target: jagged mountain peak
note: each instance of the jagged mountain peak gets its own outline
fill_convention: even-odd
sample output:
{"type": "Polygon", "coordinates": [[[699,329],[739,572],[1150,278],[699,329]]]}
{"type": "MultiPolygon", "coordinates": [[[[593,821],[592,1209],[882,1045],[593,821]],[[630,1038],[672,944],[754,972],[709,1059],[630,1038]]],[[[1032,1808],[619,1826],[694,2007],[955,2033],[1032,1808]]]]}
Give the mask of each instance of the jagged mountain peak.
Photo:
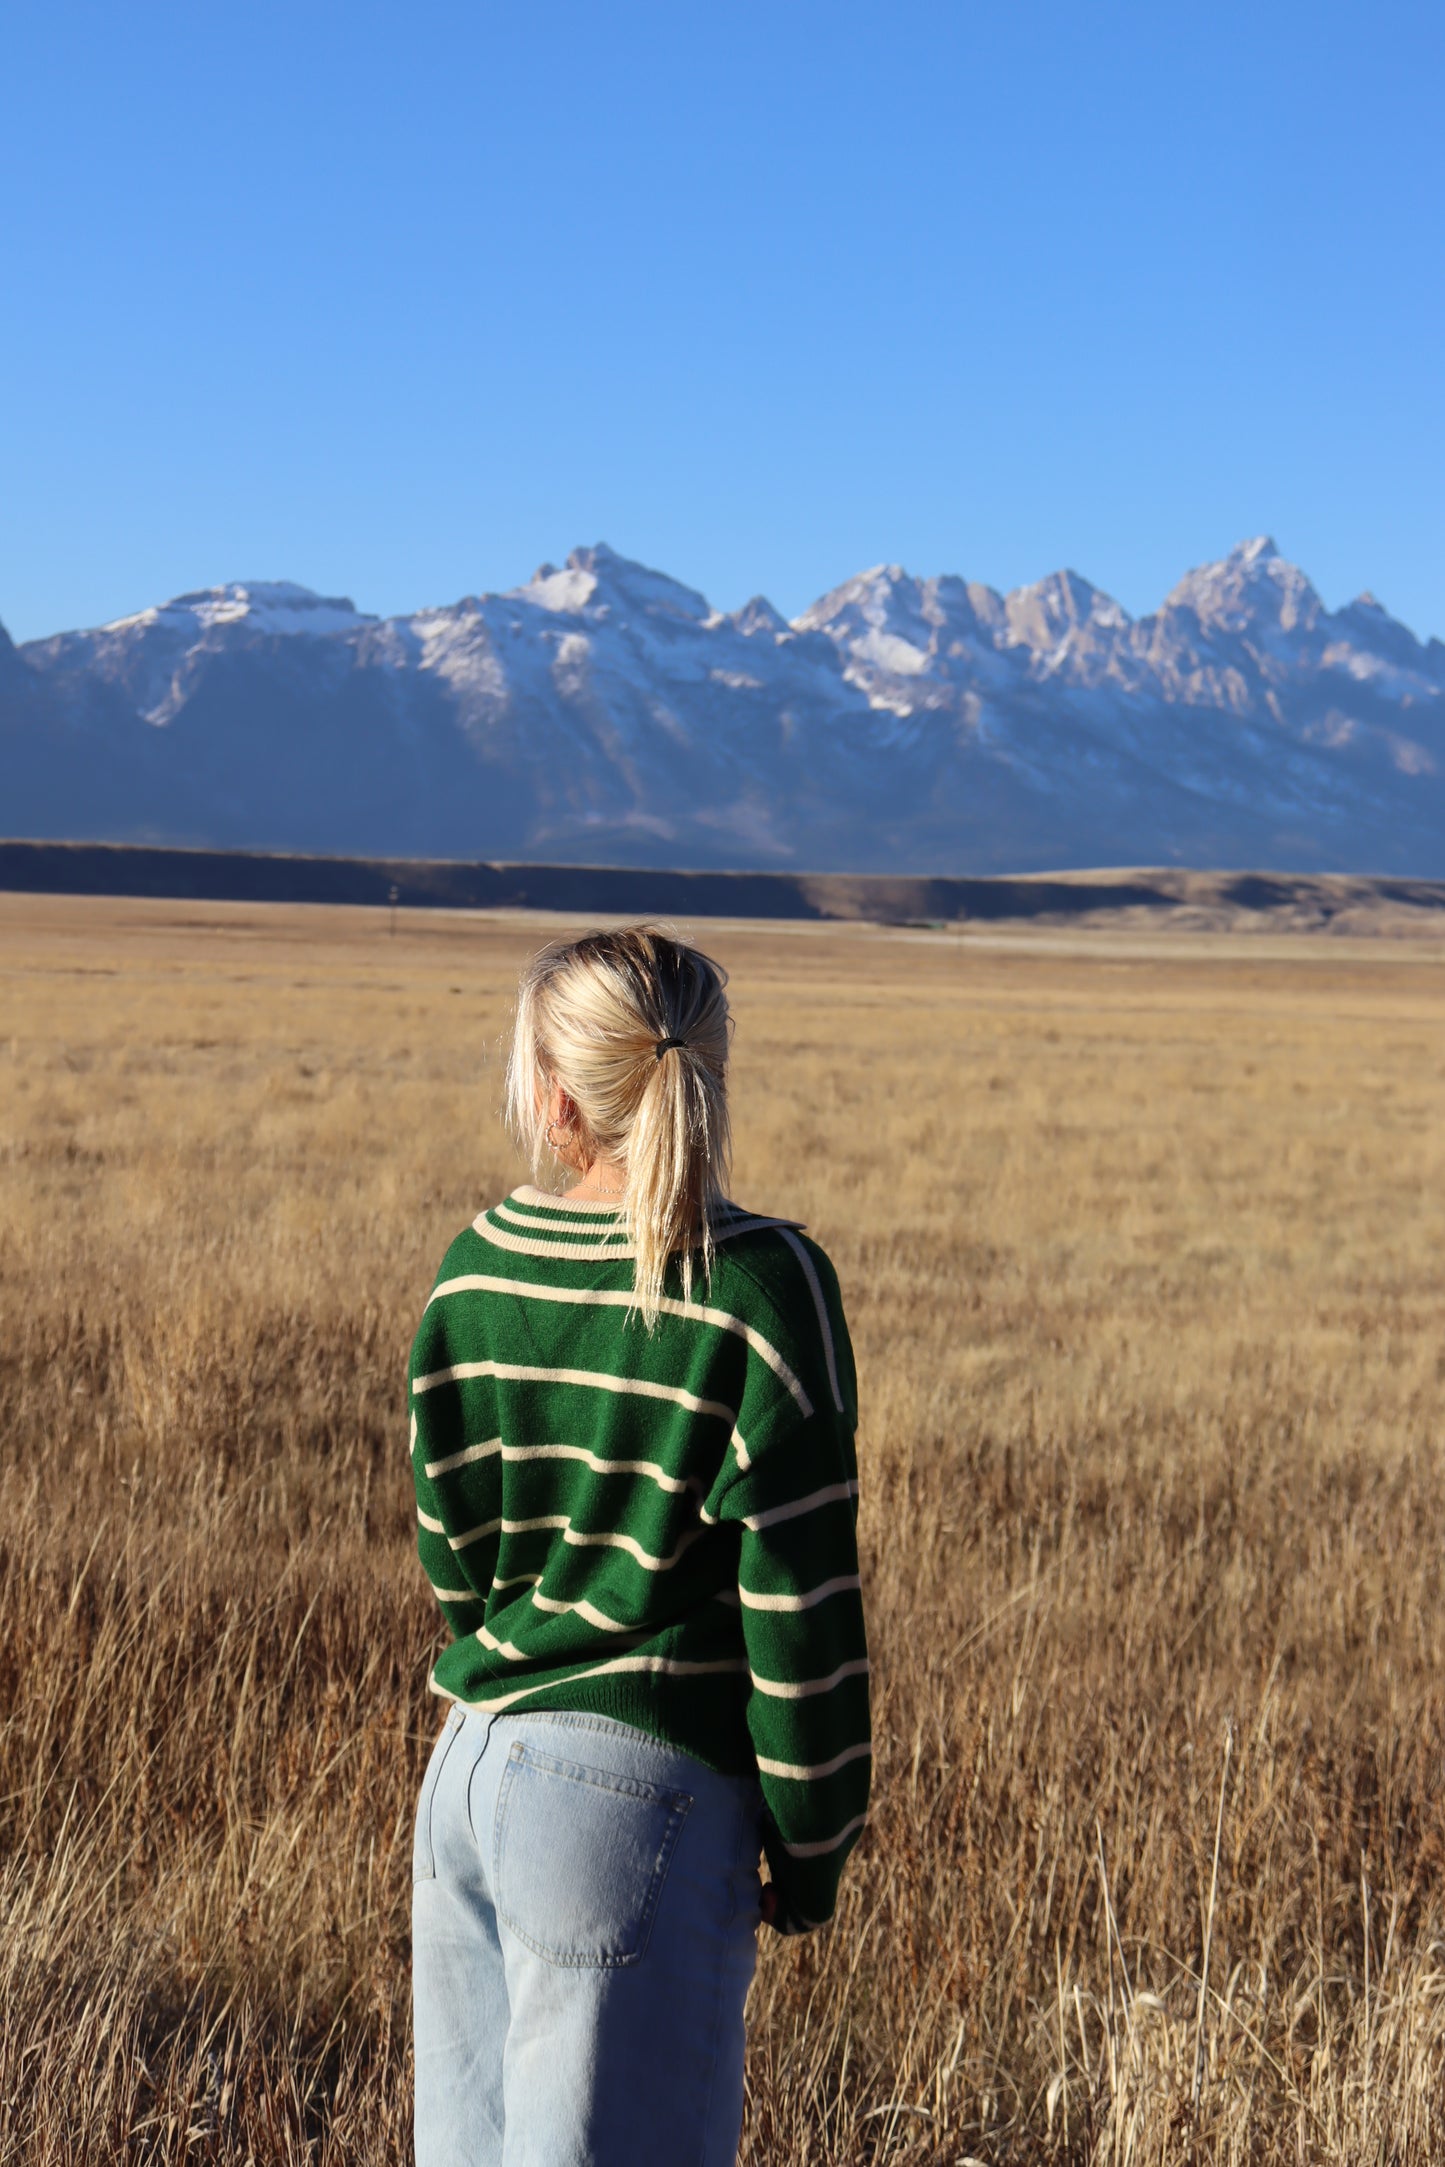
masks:
{"type": "Polygon", "coordinates": [[[1334,613],[1333,623],[1339,627],[1353,627],[1366,637],[1406,638],[1413,645],[1419,644],[1414,634],[1393,617],[1385,605],[1370,590],[1364,590],[1334,613]]]}
{"type": "Polygon", "coordinates": [[[827,863],[846,869],[1168,861],[1351,864],[1426,870],[1445,848],[1445,646],[1422,647],[1369,596],[1328,614],[1304,575],[1262,534],[1190,574],[1165,606],[1135,623],[1110,596],[1068,567],[1004,595],[951,574],[918,578],[893,561],[859,571],[788,625],[764,595],[721,613],[692,588],[599,542],[539,567],[527,585],[381,621],[291,582],[241,582],[198,590],[103,628],[0,649],[0,718],[16,751],[7,773],[7,822],[15,833],[172,836],[277,848],[674,864],[827,863]]]}
{"type": "Polygon", "coordinates": [[[766,596],[759,594],[754,596],[738,610],[728,614],[724,620],[745,636],[770,635],[776,639],[790,637],[793,628],[766,596]]]}
{"type": "Polygon", "coordinates": [[[897,563],[880,563],[862,570],[827,592],[791,621],[795,631],[821,630],[845,620],[885,626],[900,610],[909,615],[916,613],[922,585],[897,563]]]}
{"type": "Polygon", "coordinates": [[[1003,600],[1011,644],[1023,644],[1038,652],[1053,650],[1083,627],[1093,626],[1107,632],[1122,631],[1132,622],[1127,612],[1109,595],[1072,570],[1064,569],[1026,586],[1011,591],[1003,600]]]}
{"type": "Polygon", "coordinates": [[[510,598],[524,601],[548,611],[565,614],[595,614],[617,602],[648,615],[678,618],[701,623],[714,615],[704,596],[664,573],[622,555],[604,542],[571,550],[562,569],[544,563],[525,587],[511,591],[510,598]]]}
{"type": "Polygon", "coordinates": [[[865,685],[880,705],[906,715],[931,680],[952,684],[994,650],[1005,628],[1005,604],[996,591],[949,574],[919,580],[895,562],[872,566],[826,594],[792,622],[799,632],[823,632],[845,657],[845,670],[853,682],[865,685]]]}
{"type": "Polygon", "coordinates": [[[624,557],[602,539],[594,544],[576,547],[567,555],[566,564],[568,569],[599,572],[615,566],[623,571],[631,566],[637,569],[646,569],[624,557]]]}
{"type": "Polygon", "coordinates": [[[1238,634],[1263,621],[1287,632],[1311,630],[1325,612],[1320,597],[1302,570],[1281,555],[1272,537],[1262,535],[1238,544],[1222,559],[1191,570],[1166,597],[1163,610],[1180,607],[1192,609],[1206,629],[1238,634]]]}
{"type": "Polygon", "coordinates": [[[593,600],[599,582],[591,567],[573,561],[581,554],[574,551],[562,569],[544,561],[525,585],[509,592],[508,598],[528,602],[542,609],[564,614],[582,613],[593,600]]]}

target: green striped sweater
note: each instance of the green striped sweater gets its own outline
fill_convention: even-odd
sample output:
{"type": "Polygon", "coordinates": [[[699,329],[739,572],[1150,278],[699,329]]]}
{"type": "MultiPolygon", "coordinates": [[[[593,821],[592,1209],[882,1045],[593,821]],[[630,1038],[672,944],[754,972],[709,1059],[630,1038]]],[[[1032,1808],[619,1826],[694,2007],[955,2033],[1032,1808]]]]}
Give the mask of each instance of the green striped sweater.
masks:
{"type": "Polygon", "coordinates": [[[446,1252],[409,1361],[411,1445],[420,1556],[453,1636],[432,1670],[432,1690],[477,1708],[590,1710],[639,1727],[725,1773],[757,1775],[765,1800],[763,1844],[780,1897],[779,1931],[803,1933],[832,1917],[840,1873],[866,1817],[871,1749],[868,1661],[857,1549],[856,1378],[836,1277],[824,1252],[794,1223],[724,1207],[711,1277],[683,1301],[676,1259],[669,1265],[662,1313],[652,1334],[632,1315],[632,1254],[619,1211],[599,1202],[573,1203],[524,1185],[465,1229],[446,1252]]]}

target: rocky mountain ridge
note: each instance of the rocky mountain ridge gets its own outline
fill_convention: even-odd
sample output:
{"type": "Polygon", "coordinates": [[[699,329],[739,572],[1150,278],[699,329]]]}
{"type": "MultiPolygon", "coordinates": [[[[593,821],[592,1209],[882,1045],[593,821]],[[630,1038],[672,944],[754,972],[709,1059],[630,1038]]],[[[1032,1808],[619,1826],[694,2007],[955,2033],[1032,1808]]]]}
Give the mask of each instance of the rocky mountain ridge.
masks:
{"type": "Polygon", "coordinates": [[[1445,642],[1419,640],[1367,594],[1331,613],[1303,573],[1263,536],[1186,575],[1156,611],[1137,618],[1071,570],[1012,591],[880,564],[844,583],[789,622],[762,596],[727,614],[681,583],[597,544],[512,590],[385,620],[287,582],[239,583],[182,596],[109,625],[13,647],[0,633],[0,832],[320,851],[944,873],[1133,862],[1445,874],[1445,642]]]}

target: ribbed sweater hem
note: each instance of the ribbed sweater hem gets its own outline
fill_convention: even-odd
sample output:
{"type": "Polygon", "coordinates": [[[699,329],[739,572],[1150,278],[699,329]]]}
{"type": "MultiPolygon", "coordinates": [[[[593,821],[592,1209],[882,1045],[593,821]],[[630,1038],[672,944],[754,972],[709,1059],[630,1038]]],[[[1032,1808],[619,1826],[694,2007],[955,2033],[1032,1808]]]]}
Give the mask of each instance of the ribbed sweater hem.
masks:
{"type": "MultiPolygon", "coordinates": [[[[598,1714],[629,1725],[686,1754],[721,1775],[758,1777],[756,1754],[742,1710],[726,1725],[719,1724],[716,1704],[690,1707],[687,1689],[674,1681],[633,1674],[570,1679],[551,1687],[541,1687],[494,1713],[517,1714],[564,1711],[598,1714]]],[[[428,1683],[435,1696],[487,1713],[493,1690],[501,1700],[506,1689],[501,1680],[477,1681],[474,1691],[449,1689],[434,1672],[428,1683]]]]}

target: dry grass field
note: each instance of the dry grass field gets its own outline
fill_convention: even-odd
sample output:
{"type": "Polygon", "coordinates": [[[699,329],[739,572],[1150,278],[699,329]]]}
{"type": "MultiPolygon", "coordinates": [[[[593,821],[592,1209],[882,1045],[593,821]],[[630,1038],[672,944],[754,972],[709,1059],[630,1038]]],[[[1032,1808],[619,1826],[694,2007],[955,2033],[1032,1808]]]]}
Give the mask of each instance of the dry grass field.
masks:
{"type": "MultiPolygon", "coordinates": [[[[742,2159],[748,2163],[1445,2161],[1445,950],[1426,941],[1018,939],[716,924],[696,930],[733,971],[738,1197],[800,1216],[837,1260],[864,1391],[861,1532],[875,1667],[876,1803],[827,1935],[760,1945],[742,2159]]],[[[409,1818],[438,1713],[423,1684],[438,1624],[414,1557],[403,1418],[405,1349],[447,1238],[517,1176],[499,1131],[500,1045],[516,971],[545,921],[363,913],[0,899],[0,2158],[9,2163],[193,2161],[359,2167],[409,2159],[409,1818]]]]}

